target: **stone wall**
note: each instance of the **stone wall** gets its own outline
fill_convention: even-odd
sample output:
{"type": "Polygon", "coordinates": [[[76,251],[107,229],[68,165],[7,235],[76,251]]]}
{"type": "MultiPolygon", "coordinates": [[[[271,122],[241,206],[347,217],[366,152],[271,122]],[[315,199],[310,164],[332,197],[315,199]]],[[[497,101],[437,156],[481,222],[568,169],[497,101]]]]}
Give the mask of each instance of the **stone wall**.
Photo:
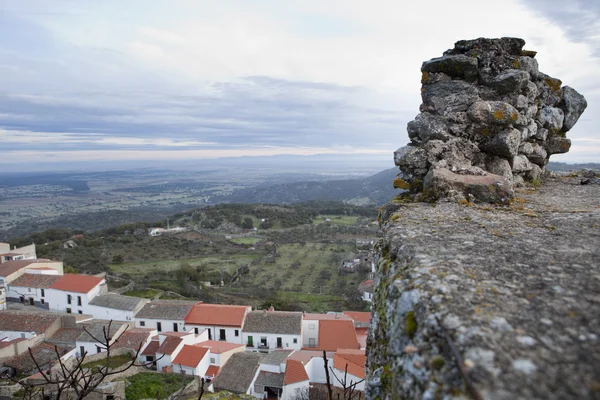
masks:
{"type": "Polygon", "coordinates": [[[513,187],[528,181],[537,184],[551,154],[568,152],[571,142],[565,135],[575,124],[587,106],[585,98],[569,86],[562,86],[562,82],[539,71],[535,52],[523,50],[524,40],[516,38],[481,39],[460,41],[441,57],[424,62],[422,68],[421,111],[407,128],[411,143],[395,152],[395,162],[403,172],[395,182],[396,187],[409,190],[414,193],[423,192],[430,198],[447,197],[457,200],[464,199],[506,203],[512,195],[513,187]]]}

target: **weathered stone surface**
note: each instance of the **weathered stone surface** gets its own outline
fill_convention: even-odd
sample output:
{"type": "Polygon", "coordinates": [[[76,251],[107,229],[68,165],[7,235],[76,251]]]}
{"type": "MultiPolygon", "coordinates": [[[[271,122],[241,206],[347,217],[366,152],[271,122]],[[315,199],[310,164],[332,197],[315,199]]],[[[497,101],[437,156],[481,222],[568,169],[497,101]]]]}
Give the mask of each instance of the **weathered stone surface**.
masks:
{"type": "Polygon", "coordinates": [[[394,156],[395,164],[401,168],[405,172],[417,176],[423,176],[428,172],[427,154],[424,150],[418,147],[407,145],[395,151],[394,156]]]}
{"type": "Polygon", "coordinates": [[[453,55],[451,56],[445,56],[432,59],[423,63],[421,70],[422,72],[431,73],[440,73],[440,72],[452,77],[461,77],[468,81],[475,81],[478,77],[478,67],[477,58],[463,55],[453,55]]]}
{"type": "Polygon", "coordinates": [[[507,93],[518,92],[526,85],[529,80],[529,74],[524,71],[513,69],[508,69],[496,76],[489,82],[489,86],[493,87],[501,93],[507,93]]]}
{"type": "Polygon", "coordinates": [[[561,107],[564,112],[564,122],[563,127],[565,131],[571,130],[581,115],[587,107],[587,102],[585,98],[575,90],[570,87],[566,86],[563,89],[563,95],[561,107]]]}
{"type": "Polygon", "coordinates": [[[499,203],[507,203],[512,196],[512,191],[510,182],[502,176],[488,174],[484,176],[466,175],[456,174],[444,168],[436,168],[429,171],[423,183],[425,189],[429,190],[435,197],[446,197],[455,200],[463,200],[475,199],[482,202],[499,203]]]}
{"type": "Polygon", "coordinates": [[[562,86],[562,81],[540,72],[532,51],[523,51],[524,40],[516,38],[461,40],[442,56],[423,63],[420,114],[406,126],[412,145],[425,150],[406,157],[399,164],[403,179],[414,187],[421,187],[424,176],[435,168],[444,168],[459,174],[481,176],[485,171],[496,172],[517,186],[524,181],[538,181],[537,176],[543,173],[550,155],[568,151],[571,143],[565,137],[568,130],[572,128],[586,107],[586,100],[572,88],[562,86]],[[507,162],[500,162],[491,157],[503,157],[507,162]],[[508,162],[512,169],[505,170],[508,162]],[[520,151],[522,157],[516,157],[520,151]],[[541,167],[541,171],[532,165],[541,167]]]}
{"type": "Polygon", "coordinates": [[[513,175],[511,166],[509,161],[503,157],[493,156],[488,156],[486,162],[486,170],[493,174],[501,176],[505,178],[509,182],[513,182],[513,175]]]}
{"type": "Polygon", "coordinates": [[[447,125],[445,121],[442,117],[427,113],[420,113],[414,120],[408,123],[407,130],[410,138],[426,142],[430,140],[442,140],[447,141],[450,137],[447,125]]]}
{"type": "Polygon", "coordinates": [[[480,146],[485,151],[492,154],[501,156],[510,159],[518,153],[519,144],[520,146],[521,135],[520,131],[515,129],[507,129],[495,136],[490,140],[480,146]]]}
{"type": "Polygon", "coordinates": [[[597,399],[600,380],[600,235],[600,185],[580,185],[579,178],[562,178],[546,182],[537,190],[526,189],[518,192],[512,206],[466,206],[450,202],[401,204],[382,212],[381,225],[385,236],[379,247],[374,302],[372,308],[373,325],[369,333],[366,395],[367,399],[517,399],[597,399]],[[476,393],[470,393],[465,383],[467,379],[476,393]],[[461,375],[459,365],[464,368],[465,377],[461,375]]]}
{"type": "Polygon", "coordinates": [[[547,140],[545,144],[546,150],[549,155],[565,153],[569,151],[571,144],[570,139],[565,138],[558,136],[552,136],[547,140]]]}
{"type": "Polygon", "coordinates": [[[537,117],[538,120],[544,128],[546,128],[552,132],[559,132],[562,128],[564,120],[564,112],[559,108],[544,106],[539,111],[537,117]]]}

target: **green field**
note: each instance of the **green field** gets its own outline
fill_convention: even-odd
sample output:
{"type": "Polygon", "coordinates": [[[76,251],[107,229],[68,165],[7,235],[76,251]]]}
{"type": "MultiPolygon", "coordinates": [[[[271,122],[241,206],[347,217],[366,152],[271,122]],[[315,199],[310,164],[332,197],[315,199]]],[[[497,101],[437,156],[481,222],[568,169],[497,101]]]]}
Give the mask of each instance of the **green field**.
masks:
{"type": "Polygon", "coordinates": [[[353,216],[331,215],[319,215],[314,219],[313,224],[329,223],[335,225],[354,225],[357,223],[359,216],[353,216]],[[331,221],[326,221],[328,219],[331,221]]]}
{"type": "Polygon", "coordinates": [[[159,290],[151,289],[141,289],[139,290],[134,290],[124,293],[124,295],[128,296],[144,298],[151,299],[153,298],[161,292],[159,290]]]}
{"type": "Polygon", "coordinates": [[[142,372],[125,379],[130,383],[126,386],[125,398],[129,400],[138,400],[152,398],[168,398],[169,395],[186,386],[193,378],[189,376],[178,374],[156,373],[142,372]]]}

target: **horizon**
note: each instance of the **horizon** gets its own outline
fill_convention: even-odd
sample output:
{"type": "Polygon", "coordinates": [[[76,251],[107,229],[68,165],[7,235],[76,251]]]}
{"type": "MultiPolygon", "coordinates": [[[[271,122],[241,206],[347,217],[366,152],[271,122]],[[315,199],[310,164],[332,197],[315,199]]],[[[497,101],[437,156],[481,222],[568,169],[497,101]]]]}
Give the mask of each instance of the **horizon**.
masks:
{"type": "Polygon", "coordinates": [[[391,153],[408,142],[406,124],[418,114],[421,62],[439,56],[461,38],[519,36],[527,41],[525,48],[537,51],[540,70],[572,86],[586,97],[590,105],[568,137],[573,141],[570,153],[552,157],[552,161],[571,163],[600,162],[600,136],[596,130],[600,108],[600,25],[600,4],[591,0],[576,0],[567,5],[555,1],[509,0],[501,9],[472,0],[461,1],[461,7],[439,1],[430,4],[435,12],[427,14],[427,25],[436,28],[424,30],[420,7],[383,0],[367,3],[358,0],[329,2],[291,1],[285,5],[269,0],[255,4],[232,0],[216,4],[206,1],[153,2],[151,7],[141,2],[130,2],[125,6],[113,0],[100,3],[89,1],[46,2],[27,0],[16,3],[0,0],[0,83],[4,89],[0,94],[0,139],[3,149],[0,168],[12,172],[36,169],[61,171],[86,165],[117,165],[135,163],[145,168],[157,162],[172,163],[268,156],[312,156],[372,159],[384,166],[393,160],[391,153]]]}

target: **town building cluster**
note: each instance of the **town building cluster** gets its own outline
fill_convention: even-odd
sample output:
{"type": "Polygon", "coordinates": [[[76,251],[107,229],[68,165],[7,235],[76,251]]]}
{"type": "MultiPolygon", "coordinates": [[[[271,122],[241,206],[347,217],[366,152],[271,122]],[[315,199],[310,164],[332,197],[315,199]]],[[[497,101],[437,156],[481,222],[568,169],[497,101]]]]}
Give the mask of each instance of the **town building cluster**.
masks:
{"type": "Polygon", "coordinates": [[[109,293],[104,276],[64,274],[62,262],[35,258],[35,248],[15,249],[1,247],[0,277],[2,309],[0,313],[0,361],[4,367],[35,380],[39,367],[52,368],[58,353],[63,361],[105,353],[107,345],[97,339],[107,335],[111,354],[126,349],[138,357],[140,363],[159,372],[184,374],[204,378],[210,391],[226,390],[235,393],[252,395],[258,398],[293,399],[313,388],[326,383],[325,358],[330,368],[331,384],[340,388],[345,376],[346,384],[357,383],[355,390],[364,390],[366,337],[370,322],[370,312],[334,312],[322,314],[269,310],[253,310],[251,306],[229,305],[177,300],[151,300],[109,293]]]}

